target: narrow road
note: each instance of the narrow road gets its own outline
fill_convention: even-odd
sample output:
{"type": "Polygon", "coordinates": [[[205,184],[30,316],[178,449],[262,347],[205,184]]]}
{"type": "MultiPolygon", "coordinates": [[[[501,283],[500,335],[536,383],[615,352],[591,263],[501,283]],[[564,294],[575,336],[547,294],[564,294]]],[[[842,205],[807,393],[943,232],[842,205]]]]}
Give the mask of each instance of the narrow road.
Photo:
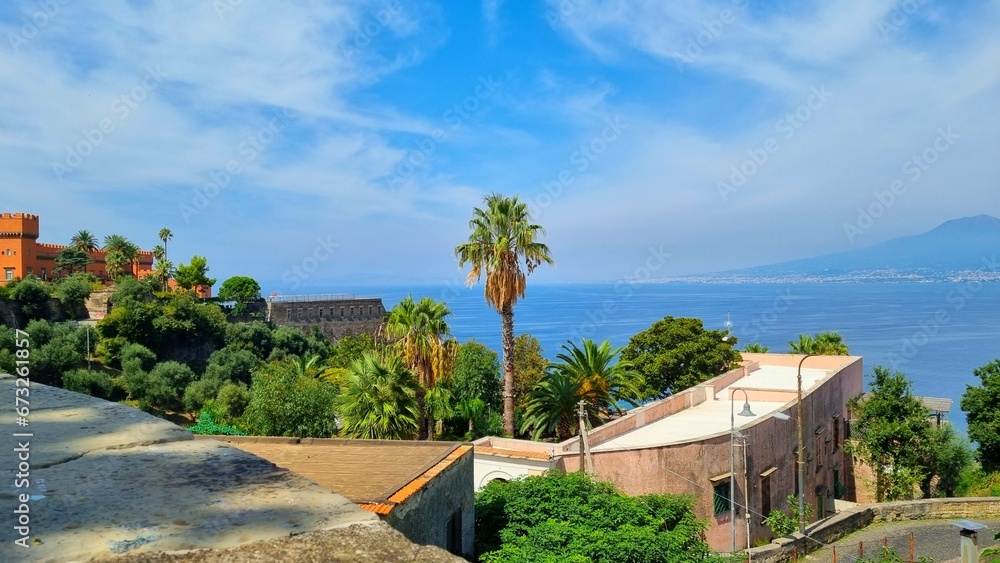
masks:
{"type": "MultiPolygon", "coordinates": [[[[915,559],[930,558],[939,563],[960,560],[959,543],[959,529],[949,523],[953,520],[916,520],[875,524],[845,537],[833,544],[836,548],[837,563],[853,563],[859,556],[859,544],[864,543],[864,554],[865,558],[877,556],[885,538],[888,538],[888,546],[894,549],[904,561],[909,560],[910,546],[910,532],[913,532],[915,559]]],[[[971,520],[987,525],[989,529],[981,530],[978,537],[980,550],[994,545],[993,534],[1000,530],[1000,519],[981,519],[971,518],[971,520]]],[[[833,547],[827,547],[810,554],[806,559],[811,563],[833,563],[833,547]]]]}

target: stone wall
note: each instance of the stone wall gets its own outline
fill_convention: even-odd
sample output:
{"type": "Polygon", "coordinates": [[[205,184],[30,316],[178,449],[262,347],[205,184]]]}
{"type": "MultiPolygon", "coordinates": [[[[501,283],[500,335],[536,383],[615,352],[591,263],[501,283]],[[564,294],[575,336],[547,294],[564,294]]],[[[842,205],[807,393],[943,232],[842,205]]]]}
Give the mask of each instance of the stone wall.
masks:
{"type": "Polygon", "coordinates": [[[856,531],[875,523],[908,520],[981,518],[1000,517],[1000,497],[979,497],[975,498],[944,498],[862,505],[842,511],[834,516],[807,526],[806,531],[810,539],[804,537],[797,533],[778,539],[767,545],[749,550],[751,560],[760,563],[780,562],[793,560],[856,531]]]}
{"type": "Polygon", "coordinates": [[[352,336],[362,334],[375,334],[382,323],[385,311],[381,298],[328,298],[304,296],[288,296],[281,299],[275,299],[267,302],[267,319],[277,327],[287,326],[297,328],[308,334],[315,325],[330,341],[335,342],[346,336],[352,336]]]}

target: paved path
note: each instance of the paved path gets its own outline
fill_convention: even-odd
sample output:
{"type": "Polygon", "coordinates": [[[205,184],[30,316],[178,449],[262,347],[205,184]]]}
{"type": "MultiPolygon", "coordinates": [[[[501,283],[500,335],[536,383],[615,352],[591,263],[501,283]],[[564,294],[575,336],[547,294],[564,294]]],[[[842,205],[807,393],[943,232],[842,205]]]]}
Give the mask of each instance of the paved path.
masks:
{"type": "MultiPolygon", "coordinates": [[[[906,561],[909,557],[909,532],[914,532],[915,558],[928,557],[940,563],[959,560],[959,536],[958,529],[950,524],[950,520],[916,520],[874,524],[864,529],[849,535],[836,542],[838,563],[852,563],[858,556],[858,545],[863,542],[865,557],[875,556],[883,543],[883,538],[888,537],[888,544],[906,561]]],[[[994,544],[993,533],[1000,530],[1000,519],[976,519],[971,520],[986,524],[990,529],[979,532],[979,547],[983,549],[994,544]]],[[[833,549],[828,547],[810,554],[806,559],[811,563],[833,563],[833,549]]]]}

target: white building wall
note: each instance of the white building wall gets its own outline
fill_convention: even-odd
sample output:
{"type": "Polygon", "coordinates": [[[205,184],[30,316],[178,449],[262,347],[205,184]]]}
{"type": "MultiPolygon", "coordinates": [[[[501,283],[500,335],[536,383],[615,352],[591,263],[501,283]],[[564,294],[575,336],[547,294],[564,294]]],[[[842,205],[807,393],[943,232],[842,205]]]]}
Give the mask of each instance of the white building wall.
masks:
{"type": "Polygon", "coordinates": [[[474,463],[474,476],[476,491],[480,490],[491,481],[497,479],[510,480],[531,475],[538,475],[554,466],[554,461],[547,461],[502,457],[486,455],[476,453],[474,463]]]}

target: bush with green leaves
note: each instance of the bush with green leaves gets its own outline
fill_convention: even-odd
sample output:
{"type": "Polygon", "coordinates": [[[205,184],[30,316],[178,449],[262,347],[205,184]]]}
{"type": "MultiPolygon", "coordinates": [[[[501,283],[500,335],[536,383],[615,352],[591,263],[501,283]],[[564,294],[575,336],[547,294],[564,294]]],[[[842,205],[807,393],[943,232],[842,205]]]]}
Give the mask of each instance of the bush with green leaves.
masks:
{"type": "Polygon", "coordinates": [[[29,276],[23,279],[9,283],[7,291],[9,298],[19,304],[21,314],[24,320],[43,319],[49,319],[52,313],[50,304],[51,290],[34,276],[29,276]]]}
{"type": "Polygon", "coordinates": [[[91,371],[84,369],[77,369],[66,372],[63,376],[63,388],[67,390],[85,394],[105,399],[113,399],[115,394],[116,388],[111,376],[107,373],[102,371],[91,371]]]}
{"type": "Polygon", "coordinates": [[[86,315],[86,309],[84,305],[85,300],[90,296],[92,290],[91,281],[92,275],[79,273],[57,281],[55,287],[55,296],[58,298],[64,312],[68,317],[75,318],[86,315]]]}
{"type": "MultiPolygon", "coordinates": [[[[763,522],[776,536],[781,537],[791,534],[798,529],[799,514],[798,501],[796,495],[790,495],[785,499],[790,511],[790,516],[780,509],[772,509],[763,522]]],[[[812,506],[809,504],[804,504],[804,509],[805,521],[810,522],[812,515],[812,506]]]]}
{"type": "Polygon", "coordinates": [[[205,376],[200,379],[195,380],[188,384],[184,391],[182,401],[186,411],[199,411],[207,401],[213,400],[218,394],[221,389],[227,382],[227,380],[214,376],[205,376]]]}
{"type": "Polygon", "coordinates": [[[266,360],[270,355],[274,347],[274,338],[272,329],[262,322],[256,321],[251,323],[232,323],[227,325],[225,335],[225,347],[237,350],[246,350],[252,353],[260,360],[266,360]]]}
{"type": "Polygon", "coordinates": [[[319,379],[299,375],[294,365],[287,363],[273,363],[261,367],[254,373],[250,390],[250,400],[243,415],[242,425],[251,435],[330,438],[336,431],[335,414],[336,387],[319,379]]]}
{"type": "Polygon", "coordinates": [[[123,372],[127,373],[147,372],[151,371],[156,364],[157,358],[153,352],[141,344],[132,343],[126,345],[121,349],[120,356],[120,363],[123,372]]]}
{"type": "Polygon", "coordinates": [[[230,382],[223,385],[219,391],[214,402],[218,407],[218,413],[215,418],[225,422],[238,420],[242,416],[250,402],[251,396],[247,384],[230,382]]]}
{"type": "Polygon", "coordinates": [[[648,495],[633,497],[622,494],[610,483],[600,482],[581,472],[568,474],[552,470],[541,476],[533,476],[508,482],[492,481],[476,497],[476,546],[481,562],[542,562],[587,561],[598,562],[627,561],[636,563],[722,561],[709,548],[704,539],[705,523],[694,516],[692,497],[672,495],[648,495]]]}
{"type": "Polygon", "coordinates": [[[455,401],[459,403],[464,400],[480,399],[485,405],[488,411],[502,411],[502,375],[499,358],[496,352],[473,339],[460,345],[456,357],[451,389],[455,401]]]}
{"type": "Polygon", "coordinates": [[[209,358],[204,377],[221,380],[224,382],[233,381],[251,382],[251,372],[261,364],[261,360],[249,350],[232,348],[228,346],[214,352],[209,358]]]}

